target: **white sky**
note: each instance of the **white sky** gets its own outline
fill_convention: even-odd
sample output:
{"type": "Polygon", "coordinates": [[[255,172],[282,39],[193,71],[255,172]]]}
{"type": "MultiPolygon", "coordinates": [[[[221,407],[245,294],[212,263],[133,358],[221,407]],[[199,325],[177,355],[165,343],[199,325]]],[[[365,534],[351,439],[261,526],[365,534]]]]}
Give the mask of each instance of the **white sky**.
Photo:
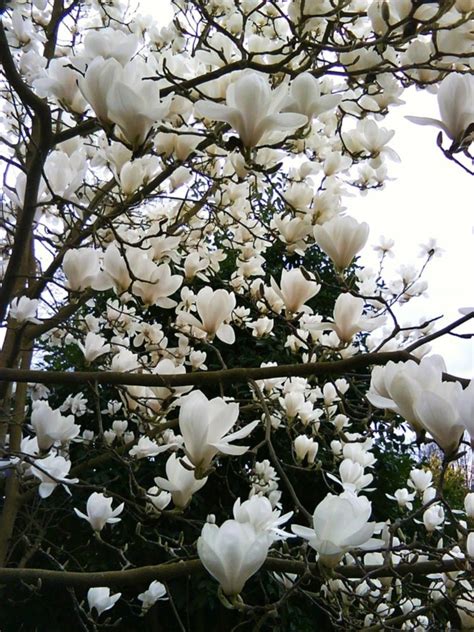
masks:
{"type": "MultiPolygon", "coordinates": [[[[369,243],[374,245],[382,234],[395,240],[395,265],[422,262],[417,257],[420,244],[432,237],[437,239],[439,246],[445,250],[442,258],[433,258],[423,278],[429,283],[428,296],[413,300],[399,312],[401,320],[444,315],[444,319],[436,324],[438,328],[460,317],[458,307],[474,305],[474,259],[472,215],[474,195],[473,178],[458,166],[447,160],[436,145],[437,129],[413,124],[405,119],[406,114],[439,118],[436,95],[410,88],[402,95],[407,104],[396,108],[380,125],[397,131],[389,145],[400,155],[401,164],[389,163],[389,175],[397,178],[387,183],[383,191],[373,191],[364,197],[357,195],[346,200],[347,211],[361,221],[367,221],[371,227],[369,243]]],[[[444,356],[449,371],[455,374],[470,377],[474,376],[474,341],[464,340],[450,336],[433,343],[433,351],[444,356]]],[[[140,0],[141,12],[152,14],[162,25],[168,24],[173,15],[168,0],[159,0],[159,14],[157,15],[157,0],[140,0]]],[[[362,254],[362,263],[376,265],[375,256],[369,245],[362,254]]],[[[474,321],[461,328],[457,332],[474,331],[474,321]]]]}
{"type": "MultiPolygon", "coordinates": [[[[389,144],[401,157],[401,164],[389,163],[389,173],[397,179],[387,183],[384,190],[369,193],[366,197],[349,198],[346,202],[348,212],[358,219],[367,221],[371,228],[369,243],[377,243],[379,235],[383,234],[395,240],[395,263],[419,263],[417,246],[433,236],[445,251],[441,257],[432,259],[423,278],[429,282],[428,298],[415,299],[400,311],[402,319],[420,315],[431,317],[442,314],[446,317],[436,325],[436,329],[459,317],[458,307],[474,305],[474,260],[472,216],[474,193],[474,178],[445,157],[436,145],[437,129],[413,124],[404,118],[406,114],[439,118],[436,95],[410,89],[402,95],[407,104],[394,109],[382,125],[397,131],[389,144]]],[[[470,377],[474,374],[474,342],[450,337],[433,344],[433,350],[443,355],[451,372],[470,377]]],[[[370,248],[366,248],[362,258],[372,265],[375,260],[370,248]]],[[[459,332],[473,330],[474,324],[461,328],[459,332]]]]}

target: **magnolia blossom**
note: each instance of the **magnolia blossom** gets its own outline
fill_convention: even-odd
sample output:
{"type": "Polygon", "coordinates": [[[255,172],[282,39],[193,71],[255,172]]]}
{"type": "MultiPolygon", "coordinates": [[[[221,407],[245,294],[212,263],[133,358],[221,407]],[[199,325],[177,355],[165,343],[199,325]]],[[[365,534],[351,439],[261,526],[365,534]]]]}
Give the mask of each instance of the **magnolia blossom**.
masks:
{"type": "Polygon", "coordinates": [[[298,525],[292,525],[292,531],[298,536],[308,540],[310,546],[318,552],[320,562],[330,567],[336,567],[344,553],[352,549],[357,548],[368,550],[381,546],[382,542],[372,538],[377,524],[373,522],[368,522],[371,512],[371,502],[365,497],[355,495],[349,492],[345,492],[339,496],[328,494],[324,500],[316,507],[313,516],[313,529],[298,525]]]}
{"type": "Polygon", "coordinates": [[[207,477],[196,479],[194,473],[194,469],[191,463],[186,457],[180,459],[174,452],[168,459],[165,466],[166,474],[168,478],[158,477],[154,479],[156,485],[163,490],[170,492],[175,506],[182,509],[188,505],[194,493],[195,493],[205,485],[207,481],[207,477]],[[186,468],[181,462],[186,463],[186,468]]]}
{"type": "Polygon", "coordinates": [[[39,302],[39,299],[31,299],[25,296],[21,296],[13,299],[10,305],[9,312],[10,318],[15,319],[19,323],[29,322],[37,324],[43,321],[36,318],[36,314],[39,302]]]}
{"type": "Polygon", "coordinates": [[[86,515],[74,507],[75,514],[88,521],[94,531],[101,531],[106,524],[112,524],[120,521],[121,519],[117,517],[124,510],[124,503],[120,504],[116,509],[112,510],[112,498],[107,498],[101,493],[94,492],[89,496],[86,507],[86,515]]]}
{"type": "Polygon", "coordinates": [[[93,248],[83,248],[74,250],[67,250],[63,259],[63,270],[66,277],[68,289],[72,291],[81,291],[93,286],[94,281],[100,270],[99,261],[99,252],[93,248]]]}
{"type": "Polygon", "coordinates": [[[115,58],[105,59],[99,56],[94,58],[88,67],[84,77],[79,77],[78,82],[79,88],[101,122],[105,125],[116,123],[124,139],[129,146],[136,148],[143,144],[153,124],[158,120],[163,118],[169,112],[169,100],[160,102],[159,95],[155,82],[142,79],[147,74],[146,66],[138,57],[127,63],[124,68],[115,58]]]}
{"type": "Polygon", "coordinates": [[[372,371],[370,387],[366,398],[376,407],[389,409],[400,414],[413,426],[416,431],[420,431],[422,427],[413,409],[413,404],[416,393],[437,388],[441,381],[441,373],[446,370],[444,360],[439,356],[423,357],[420,363],[410,360],[404,363],[389,362],[383,367],[374,367],[372,371]]]}
{"type": "Polygon", "coordinates": [[[77,437],[80,431],[80,427],[74,423],[75,419],[73,415],[66,416],[62,416],[60,410],[52,410],[46,401],[36,401],[33,405],[33,409],[31,415],[31,425],[36,433],[38,444],[40,450],[47,450],[56,442],[65,443],[77,437]]]}
{"type": "Polygon", "coordinates": [[[380,408],[387,408],[396,412],[403,416],[417,432],[428,431],[445,453],[450,454],[456,450],[466,427],[470,428],[471,418],[474,407],[474,390],[472,383],[464,391],[459,383],[442,382],[442,373],[445,369],[444,361],[438,356],[424,357],[419,364],[413,361],[402,363],[389,363],[384,367],[377,367],[373,369],[370,388],[367,397],[372,404],[380,408]]]}
{"type": "Polygon", "coordinates": [[[408,120],[421,125],[430,125],[440,128],[458,147],[470,145],[474,138],[474,131],[472,127],[474,123],[474,76],[471,74],[449,73],[440,84],[437,97],[441,120],[426,117],[406,116],[408,120]]]}
{"type": "Polygon", "coordinates": [[[321,286],[314,280],[310,278],[308,273],[304,273],[301,268],[296,268],[289,270],[283,269],[281,275],[280,288],[272,277],[271,282],[271,286],[274,291],[281,299],[285,306],[287,314],[296,314],[301,311],[305,303],[319,292],[321,286]]]}
{"type": "Polygon", "coordinates": [[[328,476],[339,483],[345,491],[357,493],[368,485],[373,481],[373,475],[364,473],[364,467],[359,463],[355,462],[348,458],[346,458],[339,464],[339,470],[340,480],[329,472],[328,476]]]}
{"type": "Polygon", "coordinates": [[[234,596],[241,592],[247,580],[258,571],[265,561],[270,543],[266,531],[256,531],[252,524],[235,520],[226,520],[220,528],[214,524],[205,523],[197,543],[197,547],[199,558],[206,569],[219,583],[225,595],[234,596]]]}
{"type": "Polygon", "coordinates": [[[246,72],[241,75],[238,80],[230,84],[226,93],[226,105],[201,100],[194,105],[198,115],[214,120],[226,122],[235,129],[246,147],[253,147],[265,141],[270,133],[277,130],[287,130],[292,131],[305,125],[308,120],[305,115],[294,113],[281,113],[287,96],[287,87],[284,83],[274,90],[270,87],[266,78],[254,72],[246,72]]]}
{"type": "Polygon", "coordinates": [[[333,313],[334,323],[329,324],[325,323],[324,326],[333,329],[342,343],[349,343],[356,334],[362,331],[372,331],[384,323],[386,317],[371,318],[363,315],[364,301],[362,298],[352,296],[350,293],[342,293],[336,300],[333,313]]]}
{"type": "Polygon", "coordinates": [[[150,584],[147,590],[142,593],[138,595],[138,599],[142,602],[142,610],[145,612],[151,608],[158,600],[164,600],[168,599],[167,594],[166,588],[162,583],[157,580],[153,580],[150,584]]]}
{"type": "Polygon", "coordinates": [[[299,435],[293,442],[295,452],[297,459],[301,462],[305,459],[307,459],[308,464],[314,463],[318,450],[319,444],[311,438],[304,435],[299,435]]]}
{"type": "Polygon", "coordinates": [[[168,492],[158,490],[160,489],[156,486],[152,486],[147,490],[146,497],[150,504],[146,506],[148,510],[155,510],[158,512],[162,511],[167,507],[171,501],[171,494],[168,492]]]}
{"type": "Polygon", "coordinates": [[[236,303],[235,295],[223,289],[213,290],[208,285],[199,291],[196,298],[196,308],[201,321],[188,312],[180,311],[179,318],[181,322],[191,325],[193,334],[199,337],[207,336],[212,339],[216,336],[222,341],[228,344],[233,344],[235,341],[235,335],[234,331],[230,325],[224,322],[229,320],[236,303]]]}
{"type": "Polygon", "coordinates": [[[348,267],[357,253],[364,247],[367,241],[369,233],[369,225],[365,222],[360,223],[352,217],[337,215],[322,225],[316,225],[314,228],[314,237],[317,244],[331,259],[338,270],[342,270],[348,267]]]}
{"type": "Polygon", "coordinates": [[[466,494],[464,501],[464,506],[466,514],[469,518],[474,518],[474,492],[473,492],[466,494]]]}
{"type": "Polygon", "coordinates": [[[290,90],[290,96],[285,100],[284,112],[296,112],[304,115],[310,119],[336,107],[341,100],[341,95],[325,94],[321,95],[321,82],[308,72],[300,73],[291,83],[290,90]]]}
{"type": "Polygon", "coordinates": [[[453,383],[441,382],[438,391],[426,391],[419,394],[414,403],[414,411],[418,420],[430,434],[442,450],[447,454],[453,454],[457,449],[464,433],[465,427],[457,404],[463,397],[463,392],[459,383],[453,383]]]}
{"type": "Polygon", "coordinates": [[[97,57],[110,58],[114,58],[124,66],[134,55],[139,45],[139,41],[136,35],[124,32],[118,29],[110,27],[106,27],[99,30],[89,30],[84,37],[84,44],[85,54],[89,57],[93,59],[97,57]]]}
{"type": "Polygon", "coordinates": [[[90,610],[95,609],[99,617],[104,612],[112,608],[121,596],[121,593],[117,593],[111,596],[110,588],[106,587],[93,587],[88,590],[87,597],[89,608],[90,610]]]}
{"type": "Polygon", "coordinates": [[[61,456],[52,454],[44,458],[36,460],[31,467],[31,473],[41,481],[38,491],[41,498],[46,498],[50,496],[58,484],[64,483],[69,484],[77,483],[79,479],[72,479],[66,478],[71,468],[71,461],[67,460],[61,456]]]}
{"type": "Polygon", "coordinates": [[[423,514],[423,523],[425,527],[428,532],[432,532],[440,527],[444,521],[445,517],[444,510],[442,506],[438,504],[434,504],[429,507],[423,514]]]}
{"type": "Polygon", "coordinates": [[[92,332],[88,332],[83,345],[80,341],[77,343],[84,355],[84,359],[89,363],[92,362],[99,357],[109,352],[110,352],[111,347],[102,336],[92,332]]]}
{"type": "Polygon", "coordinates": [[[171,308],[176,306],[176,302],[168,297],[180,288],[183,280],[181,276],[172,274],[170,266],[167,263],[157,266],[144,255],[140,260],[135,259],[135,264],[141,263],[133,268],[134,273],[139,280],[134,281],[132,288],[133,293],[141,297],[145,305],[157,305],[164,308],[171,308]]]}
{"type": "Polygon", "coordinates": [[[233,508],[234,519],[241,523],[248,523],[252,525],[256,532],[264,532],[268,534],[270,544],[273,540],[285,539],[292,536],[278,527],[289,520],[294,512],[289,512],[281,516],[280,510],[274,509],[269,499],[264,496],[255,495],[242,503],[239,497],[235,502],[233,508]]]}
{"type": "Polygon", "coordinates": [[[167,444],[162,445],[158,445],[155,441],[147,436],[141,436],[136,445],[135,445],[130,449],[129,454],[132,457],[139,459],[153,457],[166,451],[171,447],[167,444]]]}
{"type": "Polygon", "coordinates": [[[179,425],[183,438],[185,451],[192,464],[201,471],[206,471],[215,455],[219,453],[231,455],[242,455],[248,450],[248,446],[240,446],[232,445],[233,441],[246,437],[259,424],[258,420],[248,424],[239,430],[231,434],[227,434],[233,427],[237,421],[239,413],[239,405],[234,403],[227,404],[220,396],[210,400],[200,391],[194,391],[182,400],[179,417],[179,425]]]}
{"type": "Polygon", "coordinates": [[[70,60],[66,57],[54,58],[49,61],[48,68],[42,72],[42,76],[34,81],[34,86],[40,96],[45,97],[53,95],[59,102],[67,108],[77,113],[82,114],[86,107],[86,103],[79,90],[77,83],[78,75],[71,66],[70,60]]]}

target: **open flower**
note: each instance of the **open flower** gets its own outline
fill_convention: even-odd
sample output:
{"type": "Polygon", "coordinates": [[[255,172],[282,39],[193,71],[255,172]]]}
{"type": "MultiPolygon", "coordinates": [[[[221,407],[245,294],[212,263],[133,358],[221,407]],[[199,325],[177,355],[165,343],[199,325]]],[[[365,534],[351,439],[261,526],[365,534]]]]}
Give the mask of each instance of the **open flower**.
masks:
{"type": "Polygon", "coordinates": [[[280,288],[272,277],[271,282],[271,287],[284,303],[287,314],[295,314],[299,312],[303,309],[304,304],[318,293],[321,287],[316,281],[310,278],[308,273],[304,274],[300,268],[296,268],[289,270],[283,269],[281,275],[280,288]]]}
{"type": "Polygon", "coordinates": [[[36,318],[36,314],[39,301],[38,299],[31,299],[25,296],[21,296],[13,299],[10,305],[9,316],[14,319],[19,323],[29,322],[37,324],[43,321],[36,318]]]}
{"type": "Polygon", "coordinates": [[[119,522],[122,519],[117,517],[124,510],[124,503],[121,503],[116,509],[112,510],[112,498],[107,498],[101,493],[94,492],[89,496],[86,507],[86,515],[74,507],[75,514],[88,521],[94,531],[101,531],[106,524],[111,524],[119,522]]]}
{"type": "Polygon", "coordinates": [[[96,277],[99,272],[99,252],[93,248],[82,248],[67,251],[64,256],[63,263],[63,270],[66,277],[68,289],[72,291],[81,291],[92,286],[96,277]]]}
{"type": "Polygon", "coordinates": [[[207,481],[207,477],[196,480],[192,466],[186,457],[181,459],[173,452],[168,459],[165,467],[167,478],[157,477],[154,480],[155,484],[160,488],[171,493],[172,499],[176,507],[183,509],[189,504],[193,494],[203,487],[207,481]],[[182,463],[186,464],[186,468],[182,463]]]}
{"type": "Polygon", "coordinates": [[[193,465],[203,471],[209,467],[214,456],[219,453],[234,455],[242,455],[248,450],[248,446],[240,446],[232,445],[233,441],[246,437],[259,424],[258,420],[248,424],[239,430],[231,434],[227,434],[236,423],[239,413],[239,405],[234,403],[226,403],[220,396],[210,400],[200,391],[195,391],[183,398],[179,416],[179,427],[184,440],[184,449],[189,459],[193,465]]]}
{"type": "Polygon", "coordinates": [[[254,72],[246,72],[241,75],[238,80],[228,86],[226,96],[226,105],[201,100],[194,105],[198,115],[214,120],[226,122],[235,129],[246,147],[253,147],[264,142],[270,133],[276,130],[287,130],[292,131],[305,125],[308,120],[306,116],[301,114],[290,112],[281,113],[287,96],[287,87],[284,83],[273,91],[265,77],[254,72]]]}
{"type": "Polygon", "coordinates": [[[88,332],[83,345],[80,341],[77,343],[84,355],[84,359],[89,363],[92,362],[99,357],[109,352],[111,347],[103,337],[98,334],[92,332],[88,332]]]}
{"type": "Polygon", "coordinates": [[[112,608],[121,596],[121,593],[117,593],[113,595],[110,594],[110,588],[106,587],[93,587],[88,590],[87,597],[90,610],[96,609],[98,617],[104,612],[112,608]]]}
{"type": "Polygon", "coordinates": [[[331,94],[321,94],[321,84],[319,80],[314,77],[308,71],[300,74],[291,82],[290,91],[290,95],[285,102],[284,112],[296,112],[304,115],[311,119],[326,111],[331,110],[337,106],[341,100],[341,95],[331,94]]]}
{"type": "Polygon", "coordinates": [[[67,476],[71,467],[71,461],[67,460],[61,456],[52,454],[44,458],[36,460],[31,469],[32,474],[38,478],[41,482],[38,489],[39,494],[41,498],[46,498],[50,496],[59,483],[72,484],[77,483],[79,479],[68,479],[67,476]]]}
{"type": "Polygon", "coordinates": [[[219,583],[225,595],[233,596],[241,593],[246,581],[264,564],[270,543],[266,531],[257,532],[249,522],[240,522],[236,520],[226,520],[220,528],[214,524],[205,523],[197,543],[197,547],[199,558],[206,569],[219,583]]]}
{"type": "Polygon", "coordinates": [[[52,410],[46,401],[36,401],[33,405],[31,417],[31,424],[36,434],[39,448],[42,450],[47,450],[56,442],[65,443],[75,438],[80,433],[80,427],[74,423],[75,419],[73,415],[66,416],[62,416],[60,410],[52,410]]]}
{"type": "Polygon", "coordinates": [[[352,549],[359,548],[368,550],[382,546],[382,541],[371,538],[377,525],[373,522],[368,522],[371,512],[371,502],[365,497],[355,495],[349,492],[345,492],[339,496],[328,494],[324,500],[316,506],[313,516],[313,529],[295,524],[291,530],[297,535],[307,540],[310,546],[318,552],[320,562],[330,567],[335,567],[346,552],[352,549]]]}
{"type": "Polygon", "coordinates": [[[421,125],[429,125],[437,127],[444,131],[457,147],[467,146],[474,140],[474,76],[470,74],[449,73],[440,84],[437,97],[441,120],[427,117],[409,116],[405,117],[410,121],[421,125]]]}
{"type": "Polygon", "coordinates": [[[138,595],[138,599],[142,602],[142,611],[146,612],[148,610],[159,600],[164,600],[168,599],[167,594],[166,588],[162,583],[157,580],[153,580],[150,584],[147,590],[142,593],[138,595]]]}
{"type": "Polygon", "coordinates": [[[192,329],[192,333],[198,337],[207,337],[212,340],[216,336],[222,341],[228,344],[233,344],[235,340],[235,333],[233,329],[230,325],[224,322],[229,320],[236,303],[235,295],[223,289],[213,290],[208,286],[201,289],[198,293],[196,299],[196,305],[198,314],[201,320],[198,319],[190,313],[182,311],[179,312],[179,320],[183,323],[191,325],[192,329]]]}
{"type": "Polygon", "coordinates": [[[275,540],[279,540],[294,536],[280,529],[280,526],[289,520],[294,512],[289,512],[281,516],[280,509],[274,509],[268,497],[255,495],[242,503],[239,497],[235,502],[233,508],[234,517],[238,522],[251,524],[258,533],[263,532],[268,534],[270,544],[275,540]]]}

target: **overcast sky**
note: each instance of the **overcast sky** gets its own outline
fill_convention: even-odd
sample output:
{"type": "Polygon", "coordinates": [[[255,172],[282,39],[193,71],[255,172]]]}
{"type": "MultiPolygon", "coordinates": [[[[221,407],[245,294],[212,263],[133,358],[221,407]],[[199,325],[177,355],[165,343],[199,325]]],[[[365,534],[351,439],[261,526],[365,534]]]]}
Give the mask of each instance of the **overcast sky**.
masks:
{"type": "MultiPolygon", "coordinates": [[[[407,318],[420,315],[431,317],[444,314],[443,324],[459,318],[458,307],[474,305],[474,257],[472,215],[474,194],[474,179],[458,166],[446,159],[436,144],[438,129],[413,124],[404,118],[406,114],[439,118],[436,95],[410,89],[402,95],[407,104],[397,107],[382,124],[397,131],[390,144],[400,156],[401,164],[389,163],[389,171],[396,179],[387,183],[385,189],[347,200],[347,211],[358,219],[367,221],[371,227],[369,243],[376,243],[381,233],[396,240],[394,265],[402,263],[418,263],[418,245],[433,236],[445,251],[441,257],[432,259],[424,277],[429,283],[428,298],[415,299],[400,311],[407,318]]],[[[433,350],[443,355],[450,371],[459,375],[472,377],[474,373],[474,342],[451,337],[434,344],[433,350]]],[[[375,261],[370,248],[366,248],[362,256],[368,263],[375,261]]],[[[473,330],[468,324],[458,332],[473,330]]]]}

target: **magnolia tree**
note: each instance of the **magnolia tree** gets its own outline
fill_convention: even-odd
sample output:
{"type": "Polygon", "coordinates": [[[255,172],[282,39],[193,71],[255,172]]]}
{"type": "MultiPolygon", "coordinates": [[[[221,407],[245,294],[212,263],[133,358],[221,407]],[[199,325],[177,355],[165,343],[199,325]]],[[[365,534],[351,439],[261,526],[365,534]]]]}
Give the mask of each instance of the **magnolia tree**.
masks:
{"type": "Polygon", "coordinates": [[[383,119],[410,85],[431,91],[439,104],[440,120],[411,117],[414,124],[433,125],[433,145],[465,171],[473,171],[469,146],[474,137],[474,79],[472,73],[473,0],[429,2],[402,0],[174,0],[174,19],[165,27],[124,0],[5,0],[0,3],[2,197],[0,310],[4,328],[0,365],[2,414],[0,426],[2,501],[0,524],[0,573],[3,630],[168,630],[461,629],[473,629],[474,496],[466,487],[457,506],[445,490],[451,469],[468,451],[474,432],[474,385],[451,374],[429,344],[474,317],[474,309],[463,307],[458,320],[442,328],[434,321],[398,323],[399,305],[425,294],[424,269],[438,249],[427,240],[419,267],[403,265],[395,275],[385,271],[393,240],[378,243],[379,269],[364,268],[355,258],[366,247],[370,227],[351,216],[350,194],[383,188],[396,154],[383,119]],[[431,471],[418,457],[425,443],[436,445],[442,464],[431,471]]]}

